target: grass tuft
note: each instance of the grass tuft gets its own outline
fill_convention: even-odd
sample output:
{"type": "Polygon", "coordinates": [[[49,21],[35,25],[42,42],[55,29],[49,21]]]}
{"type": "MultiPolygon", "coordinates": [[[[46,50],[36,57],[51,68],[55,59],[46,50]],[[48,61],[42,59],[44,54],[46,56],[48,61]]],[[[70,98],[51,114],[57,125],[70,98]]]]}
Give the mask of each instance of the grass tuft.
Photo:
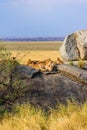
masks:
{"type": "Polygon", "coordinates": [[[12,113],[5,113],[3,118],[1,122],[0,123],[0,130],[32,130],[87,130],[87,103],[86,103],[81,106],[78,105],[74,103],[68,103],[68,106],[61,105],[56,109],[51,110],[50,114],[47,114],[40,109],[36,109],[27,104],[21,105],[22,106],[17,105],[14,109],[12,113]]]}
{"type": "Polygon", "coordinates": [[[85,62],[83,60],[79,59],[78,63],[78,67],[81,68],[83,68],[85,66],[85,62]]]}

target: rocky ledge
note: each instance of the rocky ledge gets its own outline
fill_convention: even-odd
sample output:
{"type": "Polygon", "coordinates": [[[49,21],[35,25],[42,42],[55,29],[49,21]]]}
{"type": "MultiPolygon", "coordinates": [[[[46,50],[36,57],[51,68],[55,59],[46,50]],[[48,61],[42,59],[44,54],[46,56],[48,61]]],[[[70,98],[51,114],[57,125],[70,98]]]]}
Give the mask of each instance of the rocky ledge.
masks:
{"type": "MultiPolygon", "coordinates": [[[[73,100],[78,102],[79,103],[84,103],[87,99],[87,71],[76,67],[77,66],[73,66],[62,64],[64,65],[58,65],[56,71],[46,72],[47,73],[36,70],[30,67],[22,65],[17,66],[14,70],[12,76],[12,83],[14,83],[18,81],[20,81],[21,85],[22,85],[20,90],[22,90],[23,94],[23,95],[16,97],[14,101],[12,101],[12,102],[17,103],[17,102],[21,103],[25,103],[26,102],[31,104],[35,106],[39,106],[47,110],[47,109],[56,107],[57,104],[62,103],[66,104],[67,102],[67,100],[73,101],[73,100]]],[[[2,93],[2,88],[0,93],[0,97],[2,93]]],[[[11,102],[11,100],[9,101],[11,102]]]]}

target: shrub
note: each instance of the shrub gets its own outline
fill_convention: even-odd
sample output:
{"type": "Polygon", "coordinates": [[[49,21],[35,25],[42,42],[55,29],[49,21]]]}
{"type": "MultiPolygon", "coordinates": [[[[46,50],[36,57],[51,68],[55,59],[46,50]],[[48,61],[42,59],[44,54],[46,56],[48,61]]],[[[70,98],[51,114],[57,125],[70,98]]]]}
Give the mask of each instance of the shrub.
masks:
{"type": "Polygon", "coordinates": [[[18,96],[22,94],[22,91],[21,93],[23,86],[22,82],[18,79],[16,78],[14,81],[14,72],[13,74],[15,67],[17,67],[19,64],[15,57],[11,57],[11,53],[9,51],[8,52],[4,46],[0,46],[0,105],[3,105],[3,103],[11,104],[18,96]]]}

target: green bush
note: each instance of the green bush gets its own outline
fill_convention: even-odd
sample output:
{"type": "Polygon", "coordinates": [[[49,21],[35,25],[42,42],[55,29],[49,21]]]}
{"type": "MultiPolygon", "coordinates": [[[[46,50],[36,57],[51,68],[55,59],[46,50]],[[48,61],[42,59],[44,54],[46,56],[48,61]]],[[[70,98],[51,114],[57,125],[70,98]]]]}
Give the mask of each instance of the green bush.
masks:
{"type": "Polygon", "coordinates": [[[14,101],[18,96],[22,94],[21,91],[23,87],[22,82],[18,79],[16,78],[14,81],[14,72],[13,74],[15,67],[17,67],[19,64],[15,57],[12,57],[11,53],[9,51],[8,52],[4,46],[0,46],[0,104],[3,105],[1,104],[5,103],[9,102],[10,103],[14,101]]]}

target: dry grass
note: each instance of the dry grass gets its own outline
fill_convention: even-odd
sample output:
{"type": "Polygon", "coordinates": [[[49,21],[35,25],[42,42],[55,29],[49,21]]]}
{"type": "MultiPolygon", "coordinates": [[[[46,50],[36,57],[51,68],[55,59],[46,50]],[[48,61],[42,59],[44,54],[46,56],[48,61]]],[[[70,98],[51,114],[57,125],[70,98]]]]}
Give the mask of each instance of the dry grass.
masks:
{"type": "Polygon", "coordinates": [[[1,123],[0,121],[0,130],[87,130],[87,103],[85,103],[82,107],[77,105],[71,104],[67,105],[69,106],[67,107],[61,105],[61,107],[55,110],[51,110],[51,111],[50,115],[46,115],[43,111],[39,110],[36,110],[28,105],[24,105],[20,106],[19,105],[16,109],[15,115],[14,113],[6,114],[5,115],[2,121],[1,123]]]}
{"type": "Polygon", "coordinates": [[[57,48],[61,48],[60,47],[62,43],[63,42],[57,41],[46,41],[48,42],[44,41],[46,42],[0,42],[0,45],[4,44],[6,46],[7,50],[11,50],[9,51],[13,50],[11,51],[20,50],[25,51],[23,50],[27,51],[25,50],[30,51],[36,51],[34,50],[38,51],[42,51],[40,50],[45,51],[49,51],[49,50],[53,51],[57,51],[59,49],[57,48]]]}
{"type": "Polygon", "coordinates": [[[16,57],[19,62],[20,60],[20,63],[25,64],[27,63],[29,59],[34,60],[42,61],[50,58],[53,60],[55,60],[59,57],[60,57],[59,51],[11,51],[13,57],[16,57]]]}
{"type": "Polygon", "coordinates": [[[16,59],[22,63],[22,64],[26,64],[28,60],[29,59],[34,60],[38,60],[42,61],[47,59],[50,58],[53,60],[56,60],[59,56],[60,58],[59,52],[60,51],[58,51],[62,43],[63,42],[58,41],[54,42],[56,41],[50,41],[48,42],[0,42],[0,45],[3,45],[1,44],[5,45],[6,49],[12,53],[12,56],[18,58],[16,59]]]}

